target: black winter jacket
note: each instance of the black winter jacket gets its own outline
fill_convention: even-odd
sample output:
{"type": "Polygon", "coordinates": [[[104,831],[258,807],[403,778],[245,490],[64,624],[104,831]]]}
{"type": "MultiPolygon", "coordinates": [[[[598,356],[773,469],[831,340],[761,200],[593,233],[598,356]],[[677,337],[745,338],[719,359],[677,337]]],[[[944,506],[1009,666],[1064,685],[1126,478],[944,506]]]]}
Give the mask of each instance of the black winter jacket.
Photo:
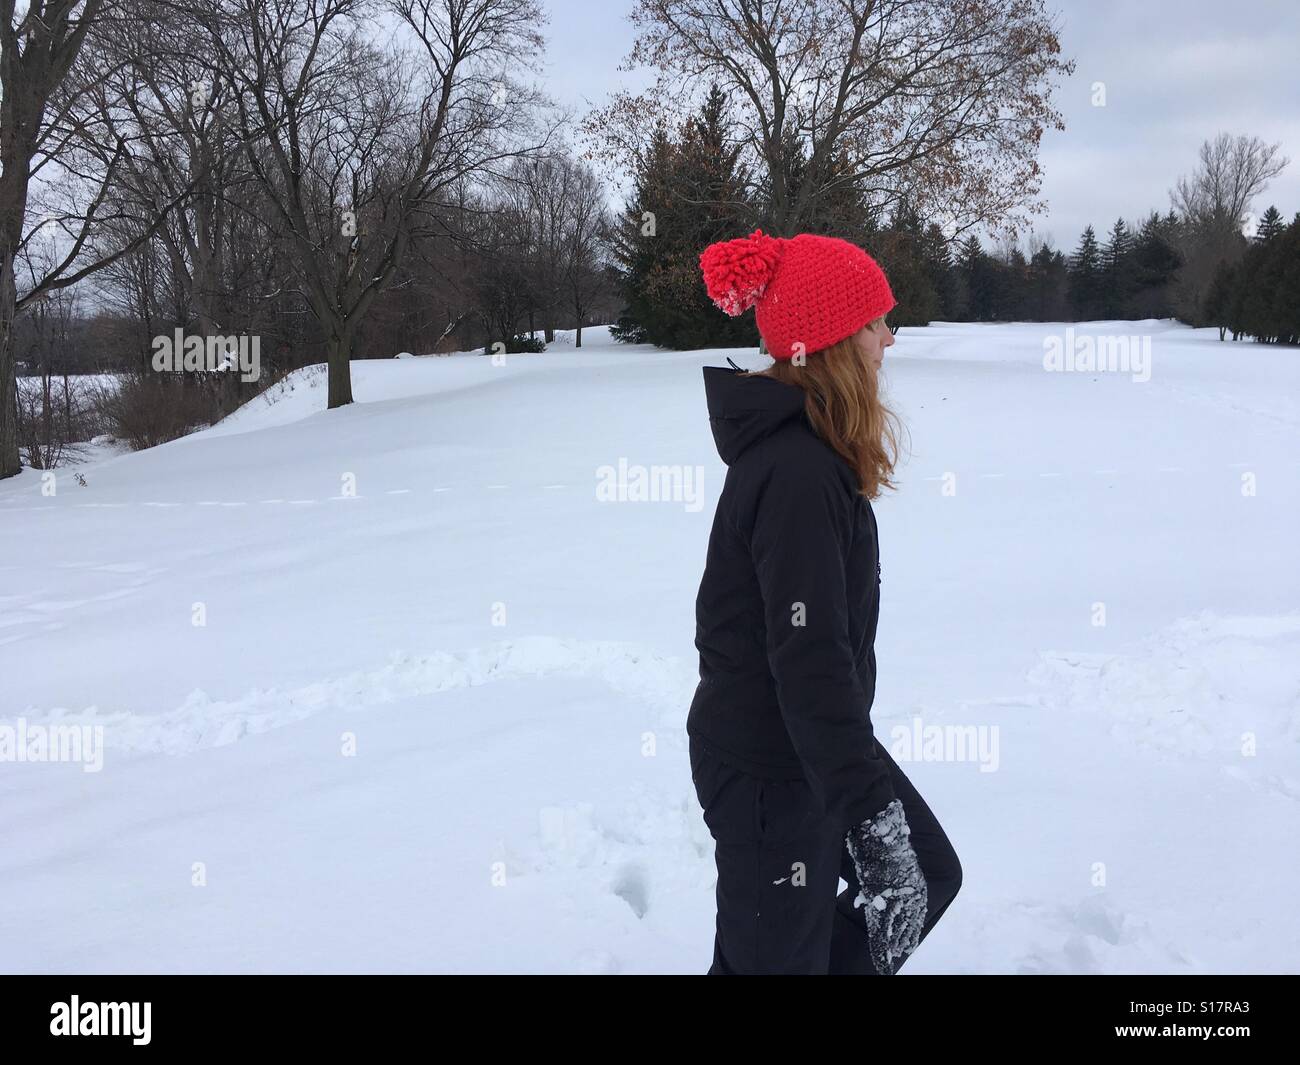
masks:
{"type": "Polygon", "coordinates": [[[804,391],[767,377],[742,377],[740,371],[719,367],[703,367],[707,406],[716,447],[728,469],[715,514],[696,604],[700,680],[687,718],[687,730],[741,770],[766,779],[806,779],[824,814],[845,830],[882,810],[895,797],[889,773],[876,748],[869,714],[875,691],[874,641],[878,617],[880,572],[875,518],[869,501],[859,493],[851,466],[815,432],[804,411],[804,391]]]}

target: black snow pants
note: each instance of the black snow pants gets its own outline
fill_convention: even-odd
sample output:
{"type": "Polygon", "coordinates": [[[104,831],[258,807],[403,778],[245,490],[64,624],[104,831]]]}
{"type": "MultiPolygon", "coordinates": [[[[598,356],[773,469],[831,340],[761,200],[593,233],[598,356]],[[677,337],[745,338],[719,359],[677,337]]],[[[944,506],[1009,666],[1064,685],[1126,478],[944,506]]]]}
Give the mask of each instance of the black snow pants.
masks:
{"type": "MultiPolygon", "coordinates": [[[[772,974],[874,974],[861,910],[853,907],[860,888],[840,827],[828,824],[815,806],[806,780],[768,781],[746,774],[725,762],[701,740],[692,736],[689,742],[692,777],[707,827],[715,840],[717,920],[711,975],[772,974]],[[841,893],[837,884],[842,877],[848,887],[841,893]]],[[[927,936],[956,895],[961,883],[961,867],[953,847],[925,802],[885,749],[876,743],[880,756],[888,763],[894,790],[903,805],[912,844],[927,882],[928,908],[921,939],[927,936]]]]}

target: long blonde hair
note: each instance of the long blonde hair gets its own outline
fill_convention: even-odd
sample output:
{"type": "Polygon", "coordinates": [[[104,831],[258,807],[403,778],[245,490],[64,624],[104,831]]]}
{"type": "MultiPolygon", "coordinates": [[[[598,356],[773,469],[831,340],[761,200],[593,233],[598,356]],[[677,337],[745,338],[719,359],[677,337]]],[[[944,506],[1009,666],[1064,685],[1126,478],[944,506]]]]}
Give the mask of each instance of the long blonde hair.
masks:
{"type": "Polygon", "coordinates": [[[860,494],[875,500],[883,489],[897,489],[892,477],[899,455],[899,441],[906,432],[899,418],[882,400],[878,374],[856,346],[851,336],[817,352],[808,354],[799,366],[792,360],[779,360],[761,373],[804,390],[806,414],[818,435],[840,454],[857,474],[860,494]]]}

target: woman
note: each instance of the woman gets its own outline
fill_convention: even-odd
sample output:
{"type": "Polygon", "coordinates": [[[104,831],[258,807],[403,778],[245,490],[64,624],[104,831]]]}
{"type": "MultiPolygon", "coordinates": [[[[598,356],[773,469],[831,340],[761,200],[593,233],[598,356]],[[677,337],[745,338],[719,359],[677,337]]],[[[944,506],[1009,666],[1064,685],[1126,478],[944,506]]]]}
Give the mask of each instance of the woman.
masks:
{"type": "Polygon", "coordinates": [[[783,240],[758,231],[745,238],[713,244],[699,258],[709,297],[733,317],[754,306],[759,331],[776,363],[762,374],[705,366],[707,406],[715,442],[728,471],[716,510],[696,606],[700,677],[687,722],[693,782],[715,845],[717,916],[712,974],[895,974],[950,904],[962,881],[957,855],[928,807],[873,734],[869,713],[875,693],[875,641],[881,577],[872,499],[888,486],[897,454],[896,418],[881,403],[877,373],[893,338],[884,318],[896,302],[883,271],[863,250],[843,240],[806,234],[783,240]]]}

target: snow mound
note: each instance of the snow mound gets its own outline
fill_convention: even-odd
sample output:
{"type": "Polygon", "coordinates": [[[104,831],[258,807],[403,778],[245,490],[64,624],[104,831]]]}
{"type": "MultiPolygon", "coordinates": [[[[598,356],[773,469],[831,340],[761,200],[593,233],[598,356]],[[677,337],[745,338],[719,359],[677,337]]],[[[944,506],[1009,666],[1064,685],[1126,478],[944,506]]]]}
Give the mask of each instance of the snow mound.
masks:
{"type": "MultiPolygon", "coordinates": [[[[29,710],[22,716],[29,725],[103,727],[104,748],[125,753],[151,752],[178,755],[229,744],[334,709],[374,708],[414,697],[485,684],[497,680],[560,674],[598,678],[620,693],[639,699],[661,713],[665,729],[681,729],[697,677],[693,666],[628,643],[576,640],[536,636],[458,652],[393,653],[386,665],[370,671],[357,671],[295,688],[256,688],[233,700],[215,699],[196,689],[176,709],[160,714],[102,710],[94,706],[78,711],[61,708],[29,710]]],[[[14,720],[0,719],[0,724],[15,724],[14,720]]]]}
{"type": "Polygon", "coordinates": [[[1106,714],[1112,719],[1111,734],[1136,751],[1161,757],[1220,757],[1240,764],[1254,757],[1270,761],[1277,754],[1294,767],[1300,741],[1300,613],[1275,616],[1220,616],[1209,610],[1180,620],[1143,641],[1133,653],[1108,655],[1052,651],[1040,652],[1040,662],[1029,672],[1029,679],[1049,693],[1051,700],[1073,711],[1106,714]]]}

